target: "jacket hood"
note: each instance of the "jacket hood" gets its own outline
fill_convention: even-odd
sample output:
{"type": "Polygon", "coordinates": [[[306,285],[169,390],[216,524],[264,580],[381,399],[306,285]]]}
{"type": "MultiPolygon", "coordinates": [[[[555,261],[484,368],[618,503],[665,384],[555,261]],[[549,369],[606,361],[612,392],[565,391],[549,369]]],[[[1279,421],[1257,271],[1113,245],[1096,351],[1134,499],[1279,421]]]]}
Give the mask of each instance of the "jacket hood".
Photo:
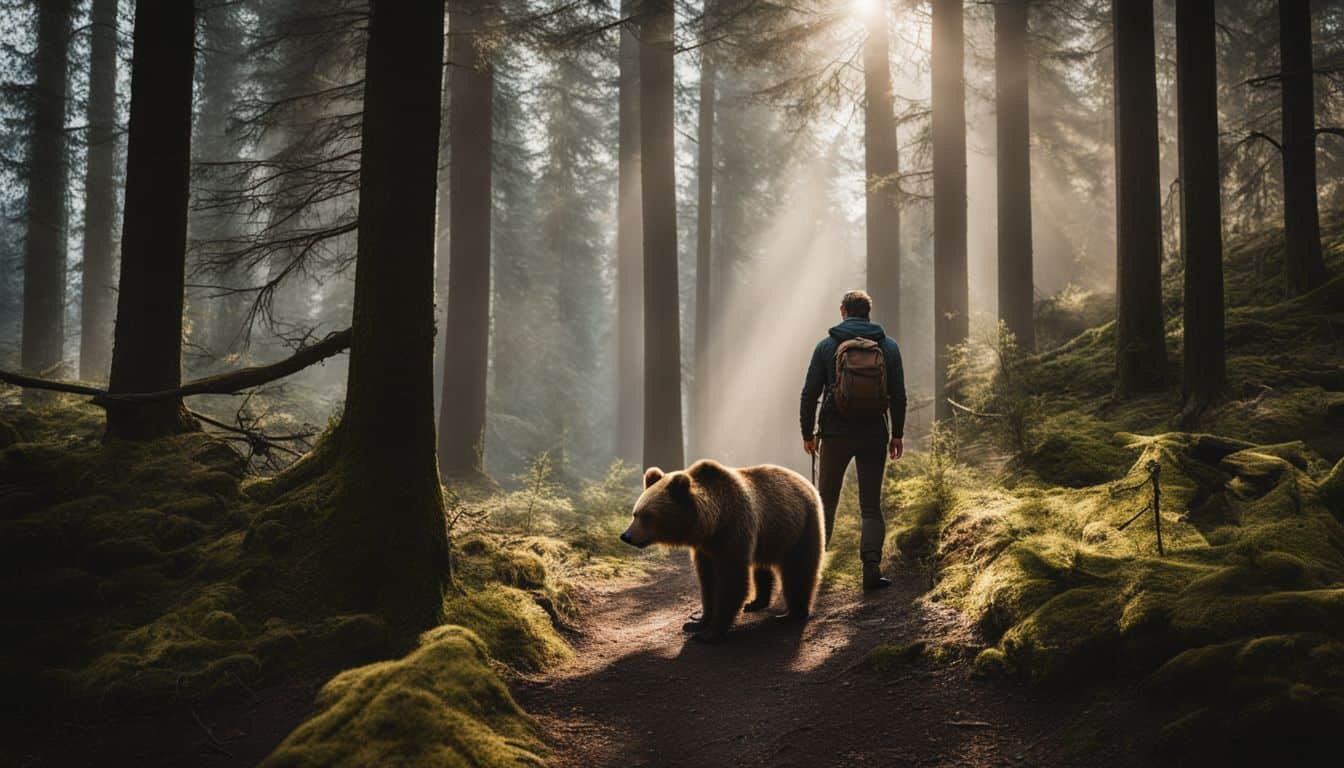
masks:
{"type": "Polygon", "coordinates": [[[850,317],[829,329],[829,335],[840,342],[856,338],[865,338],[880,343],[887,337],[882,326],[866,318],[850,317]]]}

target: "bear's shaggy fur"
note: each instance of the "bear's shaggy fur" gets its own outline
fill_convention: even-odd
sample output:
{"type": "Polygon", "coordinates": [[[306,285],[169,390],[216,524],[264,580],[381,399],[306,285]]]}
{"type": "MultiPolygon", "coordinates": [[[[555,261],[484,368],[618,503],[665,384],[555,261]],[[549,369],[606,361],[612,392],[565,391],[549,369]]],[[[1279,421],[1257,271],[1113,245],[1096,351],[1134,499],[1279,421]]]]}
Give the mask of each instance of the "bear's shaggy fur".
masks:
{"type": "Polygon", "coordinates": [[[771,465],[734,469],[703,459],[686,470],[666,473],[655,467],[645,471],[643,493],[634,506],[632,522],[620,539],[640,548],[656,543],[690,548],[700,584],[703,609],[702,619],[686,624],[696,640],[713,642],[723,638],[740,610],[761,610],[769,604],[777,572],[791,621],[804,622],[808,618],[817,587],[824,545],[822,506],[817,490],[803,477],[790,469],[771,465]],[[757,589],[754,600],[744,607],[751,580],[757,589]]]}

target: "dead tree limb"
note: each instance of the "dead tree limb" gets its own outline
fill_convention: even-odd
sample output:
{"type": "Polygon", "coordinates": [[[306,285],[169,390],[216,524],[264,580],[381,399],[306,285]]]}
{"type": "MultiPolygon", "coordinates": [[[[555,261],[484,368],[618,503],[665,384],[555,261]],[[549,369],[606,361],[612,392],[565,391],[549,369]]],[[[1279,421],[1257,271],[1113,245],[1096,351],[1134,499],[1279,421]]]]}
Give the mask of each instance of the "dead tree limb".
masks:
{"type": "Polygon", "coordinates": [[[352,340],[352,328],[327,334],[322,341],[301,348],[289,357],[271,364],[244,368],[191,381],[175,389],[144,393],[110,393],[104,389],[68,382],[49,380],[0,370],[0,381],[21,387],[92,396],[93,404],[104,406],[113,403],[137,403],[205,394],[235,394],[291,375],[348,349],[352,340]]]}

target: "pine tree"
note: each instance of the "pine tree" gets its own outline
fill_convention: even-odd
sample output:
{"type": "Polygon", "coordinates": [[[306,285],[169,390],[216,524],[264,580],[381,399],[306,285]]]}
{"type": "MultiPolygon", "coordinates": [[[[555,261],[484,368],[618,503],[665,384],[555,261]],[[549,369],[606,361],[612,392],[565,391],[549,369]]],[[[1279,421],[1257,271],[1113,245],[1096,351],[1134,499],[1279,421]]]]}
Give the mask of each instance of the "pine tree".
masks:
{"type": "MultiPolygon", "coordinates": [[[[640,44],[632,24],[628,22],[619,30],[618,123],[618,188],[616,248],[617,252],[616,326],[617,342],[617,456],[633,465],[641,460],[643,433],[643,272],[641,186],[640,173],[639,78],[640,44]]],[[[637,0],[622,0],[621,11],[623,18],[631,17],[637,0]]]]}
{"type": "Polygon", "coordinates": [[[1152,2],[1113,3],[1115,144],[1117,228],[1117,308],[1116,341],[1118,390],[1122,394],[1159,389],[1165,384],[1166,362],[1160,281],[1162,256],[1157,99],[1155,77],[1155,51],[1152,2]]]}
{"type": "Polygon", "coordinates": [[[1022,350],[1035,349],[1030,134],[1028,87],[1028,0],[1006,0],[995,5],[995,73],[997,120],[998,291],[999,316],[1022,350]]]}
{"type": "Polygon", "coordinates": [[[644,348],[644,438],[643,461],[646,467],[682,468],[684,457],[681,398],[680,325],[677,252],[677,223],[674,133],[673,4],[671,0],[644,0],[641,16],[641,47],[640,70],[641,181],[643,221],[645,339],[644,348]]]}
{"type": "Polygon", "coordinates": [[[101,380],[107,376],[110,364],[113,321],[116,303],[114,287],[116,283],[115,242],[117,136],[118,132],[116,105],[118,0],[93,0],[91,11],[91,43],[89,73],[87,163],[85,179],[84,223],[82,254],[80,360],[80,379],[101,380]]]}
{"type": "MultiPolygon", "coordinates": [[[[139,0],[136,5],[120,273],[109,391],[113,393],[154,392],[175,389],[181,382],[181,367],[186,241],[195,49],[195,4],[176,0],[139,0]]],[[[109,436],[130,439],[147,439],[195,427],[177,397],[141,404],[111,404],[107,409],[109,436]]]]}
{"type": "Polygon", "coordinates": [[[901,269],[901,238],[900,166],[891,79],[887,6],[884,0],[868,10],[865,17],[866,33],[864,48],[864,126],[867,265],[867,288],[874,301],[873,318],[881,321],[888,335],[899,335],[901,269]]]}
{"type": "Polygon", "coordinates": [[[1181,249],[1185,266],[1184,279],[1183,389],[1186,400],[1198,405],[1220,392],[1225,385],[1223,278],[1218,128],[1216,34],[1214,0],[1182,0],[1176,8],[1179,149],[1181,209],[1181,249]]]}
{"type": "Polygon", "coordinates": [[[68,46],[72,14],[72,0],[43,0],[38,6],[38,31],[35,66],[36,80],[33,89],[32,135],[29,164],[24,262],[23,311],[21,365],[26,371],[43,372],[61,363],[63,355],[66,263],[66,188],[67,172],[65,122],[67,92],[68,46]]]}
{"type": "Polygon", "coordinates": [[[948,418],[952,410],[947,398],[955,394],[949,390],[947,371],[950,349],[964,342],[969,335],[969,292],[967,262],[967,197],[963,14],[962,0],[933,0],[932,121],[934,200],[934,270],[935,418],[948,418]]]}
{"type": "Polygon", "coordinates": [[[438,450],[440,470],[446,477],[482,471],[486,414],[486,393],[490,321],[491,205],[493,85],[492,67],[480,37],[490,10],[485,0],[454,0],[450,8],[450,130],[451,153],[449,205],[450,242],[447,319],[444,331],[444,374],[438,450]]]}
{"type": "Polygon", "coordinates": [[[1318,207],[1316,135],[1310,0],[1279,0],[1282,107],[1282,147],[1284,176],[1285,284],[1290,295],[1306,293],[1325,282],[1327,275],[1322,256],[1318,207]]]}

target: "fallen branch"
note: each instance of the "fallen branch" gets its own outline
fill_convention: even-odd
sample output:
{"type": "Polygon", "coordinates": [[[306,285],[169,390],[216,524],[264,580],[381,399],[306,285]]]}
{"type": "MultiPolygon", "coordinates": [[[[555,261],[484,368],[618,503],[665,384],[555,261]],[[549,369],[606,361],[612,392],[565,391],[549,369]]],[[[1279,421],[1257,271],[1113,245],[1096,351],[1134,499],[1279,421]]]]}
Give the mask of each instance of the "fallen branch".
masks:
{"type": "Polygon", "coordinates": [[[950,398],[946,398],[946,402],[955,408],[970,415],[980,418],[1000,418],[1004,415],[997,413],[981,412],[977,411],[950,398]]]}
{"type": "Polygon", "coordinates": [[[995,724],[986,721],[964,720],[948,720],[945,724],[957,727],[976,728],[998,728],[995,724]]]}
{"type": "Polygon", "coordinates": [[[0,381],[21,387],[91,396],[94,404],[104,406],[115,403],[140,403],[205,394],[235,394],[291,375],[348,349],[352,341],[352,329],[347,329],[327,335],[322,341],[299,349],[289,357],[271,364],[244,368],[191,381],[175,389],[143,393],[111,393],[104,389],[75,383],[51,380],[0,370],[0,381]]]}

